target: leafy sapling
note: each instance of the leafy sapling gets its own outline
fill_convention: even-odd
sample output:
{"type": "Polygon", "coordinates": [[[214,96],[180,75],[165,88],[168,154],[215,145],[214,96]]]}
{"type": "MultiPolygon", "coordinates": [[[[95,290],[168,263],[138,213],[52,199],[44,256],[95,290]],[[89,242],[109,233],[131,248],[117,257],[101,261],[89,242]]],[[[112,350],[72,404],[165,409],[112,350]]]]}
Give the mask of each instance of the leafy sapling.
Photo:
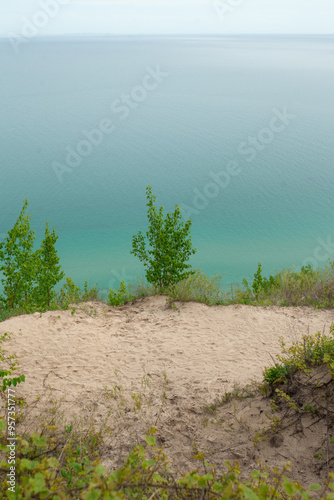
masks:
{"type": "Polygon", "coordinates": [[[34,253],[37,270],[36,277],[37,286],[35,290],[36,302],[39,305],[49,307],[52,300],[56,294],[54,287],[63,279],[64,274],[61,270],[55,244],[58,238],[54,229],[50,230],[48,221],[45,230],[45,236],[41,244],[41,248],[34,253]]]}
{"type": "Polygon", "coordinates": [[[119,289],[118,290],[116,294],[112,289],[109,290],[108,299],[110,305],[115,306],[121,305],[134,300],[135,296],[133,295],[128,291],[125,283],[124,280],[121,280],[119,289]]]}
{"type": "MultiPolygon", "coordinates": [[[[254,294],[256,299],[258,299],[260,294],[263,293],[267,294],[274,288],[278,287],[278,282],[276,278],[271,275],[267,278],[262,276],[262,264],[259,262],[257,271],[254,275],[254,279],[252,287],[254,294]]],[[[248,282],[244,279],[243,284],[248,286],[248,282]]]]}
{"type": "Polygon", "coordinates": [[[13,228],[9,231],[6,239],[0,243],[0,271],[5,276],[1,281],[4,286],[4,296],[0,297],[2,304],[7,308],[13,308],[29,300],[32,290],[32,285],[36,276],[36,267],[32,249],[34,244],[35,236],[35,232],[30,229],[30,215],[26,215],[26,211],[28,206],[28,200],[26,199],[20,214],[13,228]]]}
{"type": "Polygon", "coordinates": [[[129,252],[138,257],[146,268],[146,278],[148,282],[160,288],[162,290],[177,283],[195,273],[195,271],[187,271],[191,266],[185,263],[189,259],[190,255],[196,253],[196,249],[192,248],[190,233],[190,228],[193,221],[189,220],[184,224],[180,221],[181,217],[180,207],[176,205],[174,213],[168,213],[164,220],[164,207],[160,207],[159,212],[154,204],[157,197],[153,195],[151,186],[147,186],[146,190],[148,202],[147,204],[148,210],[149,229],[146,233],[151,249],[146,251],[146,243],[143,235],[140,230],[132,239],[132,251],[129,252]]]}

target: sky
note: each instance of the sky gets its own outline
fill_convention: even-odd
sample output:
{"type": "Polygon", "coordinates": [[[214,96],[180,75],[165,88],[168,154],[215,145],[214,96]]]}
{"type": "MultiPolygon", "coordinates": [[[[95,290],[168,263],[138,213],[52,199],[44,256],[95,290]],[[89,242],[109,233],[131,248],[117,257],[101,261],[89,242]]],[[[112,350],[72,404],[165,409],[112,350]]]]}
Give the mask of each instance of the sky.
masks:
{"type": "Polygon", "coordinates": [[[64,34],[75,33],[142,34],[271,34],[333,34],[334,26],[334,0],[0,0],[0,36],[16,35],[27,36],[64,34]]]}

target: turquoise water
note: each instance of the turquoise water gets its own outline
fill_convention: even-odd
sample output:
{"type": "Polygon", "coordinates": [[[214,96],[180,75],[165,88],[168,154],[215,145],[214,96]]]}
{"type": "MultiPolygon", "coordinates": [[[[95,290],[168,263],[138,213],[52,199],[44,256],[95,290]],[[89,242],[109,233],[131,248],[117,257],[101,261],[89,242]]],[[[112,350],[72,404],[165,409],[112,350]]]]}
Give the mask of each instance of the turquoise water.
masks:
{"type": "Polygon", "coordinates": [[[179,203],[184,217],[192,217],[192,241],[198,252],[188,261],[211,276],[223,273],[222,287],[252,277],[260,260],[265,272],[309,263],[322,265],[327,258],[334,258],[334,237],[333,170],[334,102],[334,38],[270,37],[164,37],[124,38],[43,38],[32,40],[15,54],[7,40],[0,40],[1,79],[0,158],[1,187],[0,210],[0,232],[3,236],[15,222],[26,197],[39,244],[46,219],[56,228],[59,238],[57,246],[65,273],[81,285],[86,280],[103,288],[117,287],[121,279],[131,280],[144,274],[144,266],[130,254],[132,235],[147,229],[146,185],[151,184],[159,206],[170,212],[179,203]],[[77,165],[66,163],[67,152],[79,149],[81,155],[74,158],[77,165]],[[89,136],[97,144],[81,143],[102,124],[105,132],[89,136]],[[210,184],[220,171],[222,186],[210,184]],[[318,241],[329,242],[325,250],[318,241]]]}

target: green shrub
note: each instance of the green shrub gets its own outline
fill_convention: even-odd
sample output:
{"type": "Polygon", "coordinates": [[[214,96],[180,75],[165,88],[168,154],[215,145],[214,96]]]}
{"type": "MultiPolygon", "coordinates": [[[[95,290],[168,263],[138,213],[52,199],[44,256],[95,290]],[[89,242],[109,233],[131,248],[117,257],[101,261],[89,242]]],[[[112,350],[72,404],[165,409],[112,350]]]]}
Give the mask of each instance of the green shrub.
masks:
{"type": "MultiPolygon", "coordinates": [[[[262,500],[269,498],[285,499],[296,498],[312,499],[310,492],[321,489],[321,485],[311,485],[308,491],[300,483],[291,481],[285,477],[284,472],[290,470],[289,464],[284,465],[281,470],[260,464],[258,469],[253,470],[248,480],[242,483],[239,479],[241,472],[238,464],[234,466],[229,462],[225,462],[226,473],[219,473],[207,461],[204,453],[197,451],[194,457],[201,465],[203,472],[191,471],[178,478],[171,473],[168,467],[169,460],[163,450],[158,448],[154,436],[156,429],[152,427],[146,435],[146,446],[136,446],[129,454],[123,466],[107,475],[106,470],[100,463],[98,456],[89,451],[90,445],[86,446],[78,436],[58,438],[58,442],[52,437],[36,433],[17,439],[15,471],[15,486],[11,486],[9,477],[10,465],[6,460],[1,461],[0,477],[1,481],[0,490],[1,497],[13,500],[52,498],[54,500],[74,499],[79,500],[123,500],[135,498],[146,500],[156,497],[165,500],[172,497],[177,500],[184,499],[188,500],[218,498],[241,500],[246,498],[262,500]],[[63,448],[59,454],[59,444],[63,448]]],[[[0,451],[6,451],[7,445],[4,433],[6,425],[4,420],[0,418],[0,451]]],[[[325,500],[333,498],[333,494],[321,497],[325,500]]],[[[334,483],[329,483],[329,488],[334,491],[334,483]]],[[[52,435],[53,427],[49,426],[52,435]]],[[[70,427],[65,431],[72,432],[70,427]]],[[[329,478],[334,478],[333,472],[329,478]]]]}
{"type": "MultiPolygon", "coordinates": [[[[282,349],[283,355],[276,355],[281,364],[276,363],[273,367],[264,369],[263,373],[265,382],[271,385],[277,381],[284,381],[292,374],[299,370],[305,373],[310,373],[310,366],[319,366],[323,364],[327,366],[333,379],[334,377],[334,339],[319,332],[314,335],[303,335],[302,340],[293,343],[291,347],[287,349],[283,338],[279,338],[282,349]]],[[[334,322],[330,329],[330,335],[334,336],[334,322]]]]}
{"type": "Polygon", "coordinates": [[[85,281],[84,286],[84,290],[83,290],[81,299],[83,302],[88,301],[100,300],[100,296],[99,291],[97,286],[95,286],[91,289],[88,288],[88,284],[87,281],[85,281]]]}
{"type": "Polygon", "coordinates": [[[54,229],[50,232],[49,224],[46,222],[45,235],[41,245],[40,249],[35,252],[34,257],[36,268],[36,285],[32,291],[33,299],[37,306],[42,307],[49,307],[56,294],[54,287],[63,279],[64,275],[59,264],[59,258],[56,251],[55,244],[58,238],[54,229]]]}
{"type": "Polygon", "coordinates": [[[29,200],[25,200],[20,214],[13,228],[9,231],[6,239],[0,243],[0,271],[5,276],[1,281],[4,286],[4,296],[0,296],[0,301],[5,308],[12,309],[22,307],[28,312],[41,308],[49,307],[55,295],[54,288],[64,276],[60,266],[55,245],[58,238],[54,229],[50,231],[49,224],[46,222],[45,236],[39,249],[33,252],[35,233],[30,227],[30,215],[26,215],[29,200]]]}
{"type": "Polygon", "coordinates": [[[12,375],[12,372],[16,371],[19,363],[15,360],[16,356],[12,355],[8,356],[6,351],[2,345],[4,341],[11,338],[11,334],[5,333],[0,336],[0,360],[1,364],[0,368],[0,379],[2,379],[2,385],[0,380],[1,391],[5,391],[7,387],[16,386],[17,384],[25,381],[25,375],[21,375],[17,377],[7,378],[12,375]]]}
{"type": "Polygon", "coordinates": [[[197,267],[192,274],[166,290],[167,294],[171,300],[186,301],[194,301],[211,305],[220,304],[223,296],[221,292],[218,280],[223,277],[221,275],[217,275],[212,279],[199,269],[197,267]]]}
{"type": "Polygon", "coordinates": [[[192,248],[190,233],[191,219],[184,224],[180,221],[182,217],[179,206],[176,206],[174,213],[168,213],[165,220],[163,215],[164,207],[161,206],[158,213],[154,203],[157,197],[152,194],[152,190],[151,186],[147,186],[146,190],[148,202],[148,218],[150,225],[146,235],[148,239],[151,250],[146,250],[146,241],[140,230],[132,239],[132,249],[130,253],[138,257],[144,264],[147,269],[146,274],[146,278],[149,283],[159,286],[161,291],[167,287],[171,286],[188,277],[194,271],[185,271],[192,267],[184,263],[189,259],[190,255],[196,253],[196,249],[192,248]]]}
{"type": "Polygon", "coordinates": [[[134,300],[135,298],[127,289],[127,288],[123,279],[120,283],[120,286],[116,294],[111,288],[108,295],[108,300],[110,305],[115,306],[121,305],[134,300]]]}
{"type": "MultiPolygon", "coordinates": [[[[284,354],[276,357],[285,365],[293,364],[298,369],[306,373],[310,373],[309,366],[325,364],[328,368],[328,369],[334,379],[334,339],[319,332],[314,335],[303,335],[301,342],[294,342],[290,348],[286,349],[284,341],[282,337],[280,340],[283,352],[284,354]]],[[[330,335],[334,336],[334,323],[330,328],[330,335]]]]}
{"type": "Polygon", "coordinates": [[[139,298],[157,295],[159,291],[158,290],[155,286],[149,283],[142,277],[136,279],[134,283],[129,283],[128,285],[129,291],[135,298],[139,298]]]}
{"type": "Polygon", "coordinates": [[[269,384],[271,385],[279,380],[280,380],[284,381],[289,375],[295,371],[295,368],[293,364],[285,364],[281,365],[276,363],[274,367],[264,369],[264,381],[269,384]]]}
{"type": "Polygon", "coordinates": [[[251,288],[245,278],[242,283],[242,287],[235,285],[231,287],[231,292],[225,295],[224,303],[239,303],[257,305],[300,306],[310,306],[318,308],[333,307],[334,303],[334,261],[328,263],[324,268],[314,270],[310,265],[303,266],[299,272],[294,268],[288,269],[284,269],[274,275],[267,278],[262,276],[262,266],[259,262],[257,271],[254,275],[253,283],[251,288]]]}
{"type": "Polygon", "coordinates": [[[65,283],[60,290],[57,295],[54,301],[54,305],[59,304],[62,308],[67,309],[70,303],[79,303],[82,299],[83,294],[80,288],[74,282],[71,277],[66,277],[65,283]]]}
{"type": "Polygon", "coordinates": [[[26,211],[28,206],[28,200],[25,200],[20,214],[13,228],[9,231],[6,239],[0,243],[0,271],[5,276],[1,281],[4,286],[4,295],[0,299],[3,305],[8,308],[12,308],[27,301],[31,292],[33,284],[36,278],[36,264],[32,250],[35,238],[35,232],[30,229],[30,215],[26,215],[26,211]]]}

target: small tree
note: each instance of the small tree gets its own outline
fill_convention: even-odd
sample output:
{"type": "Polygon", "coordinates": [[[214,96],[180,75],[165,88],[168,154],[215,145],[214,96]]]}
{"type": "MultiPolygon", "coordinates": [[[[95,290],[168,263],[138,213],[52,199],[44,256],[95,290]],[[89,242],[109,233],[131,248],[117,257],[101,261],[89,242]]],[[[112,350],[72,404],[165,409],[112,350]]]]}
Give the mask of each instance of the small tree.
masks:
{"type": "Polygon", "coordinates": [[[1,300],[7,308],[13,308],[25,301],[27,301],[32,289],[32,284],[35,278],[36,272],[32,249],[34,244],[35,236],[35,232],[30,229],[30,215],[25,215],[29,201],[26,198],[21,212],[13,228],[9,231],[6,239],[0,243],[0,271],[6,277],[0,280],[4,286],[5,297],[1,297],[1,300]]]}
{"type": "Polygon", "coordinates": [[[45,231],[45,236],[41,244],[40,249],[35,252],[35,258],[37,270],[36,277],[37,286],[34,291],[36,303],[43,306],[49,306],[56,293],[55,293],[54,288],[58,282],[63,279],[64,275],[59,264],[59,259],[55,245],[58,238],[54,228],[50,233],[49,223],[47,221],[45,231]]]}
{"type": "Polygon", "coordinates": [[[179,205],[176,205],[174,213],[168,213],[165,220],[163,216],[164,207],[161,207],[158,213],[154,204],[157,197],[153,195],[151,186],[147,186],[146,190],[148,201],[148,217],[150,224],[149,230],[146,234],[152,249],[147,251],[144,237],[140,230],[132,239],[132,251],[129,252],[138,257],[144,264],[147,269],[146,278],[149,283],[159,286],[161,290],[168,286],[173,285],[195,273],[195,271],[184,271],[192,266],[185,264],[191,254],[195,254],[197,250],[192,248],[190,233],[190,228],[192,221],[188,220],[184,225],[180,222],[181,214],[179,205]]]}

